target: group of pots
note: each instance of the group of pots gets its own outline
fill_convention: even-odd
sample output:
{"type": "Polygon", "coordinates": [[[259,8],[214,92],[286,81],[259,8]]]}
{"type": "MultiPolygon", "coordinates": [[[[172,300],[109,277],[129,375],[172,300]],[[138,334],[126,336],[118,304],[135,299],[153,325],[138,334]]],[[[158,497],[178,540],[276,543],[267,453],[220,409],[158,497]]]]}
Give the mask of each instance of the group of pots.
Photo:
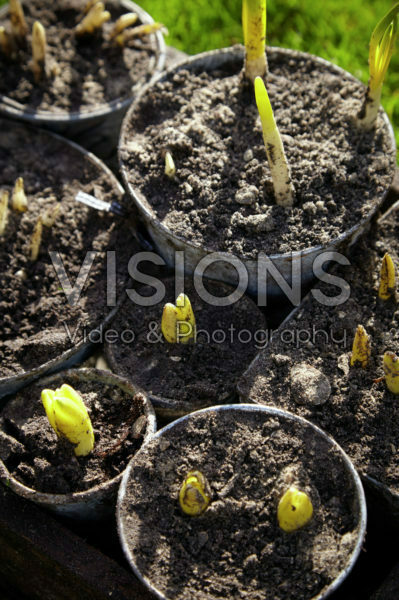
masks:
{"type": "MultiPolygon", "coordinates": [[[[349,370],[349,352],[325,342],[287,345],[276,333],[266,346],[268,302],[301,304],[282,327],[298,332],[310,323],[321,330],[338,319],[337,334],[362,322],[371,329],[377,358],[386,348],[388,334],[392,351],[399,350],[391,330],[397,314],[393,305],[380,310],[374,294],[377,258],[387,249],[398,258],[396,212],[371,227],[372,218],[382,207],[394,175],[396,154],[392,128],[381,108],[375,131],[359,130],[355,119],[363,100],[364,86],[349,74],[317,57],[278,48],[268,48],[268,88],[291,167],[296,202],[289,208],[275,204],[252,87],[242,76],[244,53],[242,46],[201,54],[163,72],[165,49],[161,31],[133,38],[122,48],[112,44],[112,26],[123,13],[136,12],[139,25],[153,22],[143,10],[127,0],[105,1],[110,18],[93,37],[78,39],[73,30],[84,15],[85,2],[34,0],[23,3],[28,30],[27,39],[11,56],[0,55],[0,197],[13,197],[17,180],[22,177],[28,205],[20,212],[9,206],[0,219],[0,313],[3,325],[0,337],[0,479],[16,493],[69,517],[88,519],[109,517],[117,501],[118,530],[125,554],[138,577],[158,598],[326,598],[339,586],[358,558],[366,530],[366,505],[360,476],[391,499],[397,497],[395,456],[398,442],[389,427],[397,416],[393,394],[381,389],[377,399],[372,381],[379,373],[376,361],[367,372],[349,370]],[[41,402],[41,391],[67,384],[80,393],[94,423],[95,450],[82,458],[50,427],[41,402]],[[162,306],[184,291],[190,299],[198,326],[196,343],[167,344],[161,335],[162,306]],[[289,533],[279,526],[276,510],[283,494],[294,486],[307,494],[314,511],[308,524],[289,533]],[[27,57],[32,26],[37,19],[46,27],[49,67],[41,81],[35,83],[27,57]],[[302,291],[321,279],[326,282],[312,291],[320,294],[340,276],[352,285],[352,297],[337,308],[327,301],[321,309],[312,296],[301,302],[302,291]],[[197,517],[187,515],[178,504],[183,484],[192,472],[201,474],[193,493],[207,499],[207,506],[197,517]],[[126,191],[102,161],[69,139],[77,140],[103,157],[112,155],[118,138],[120,170],[126,191]],[[111,371],[70,367],[83,362],[97,344],[102,344],[111,371]],[[323,269],[334,259],[345,266],[330,276],[323,269]],[[39,229],[41,238],[34,254],[31,247],[39,229]],[[157,431],[156,419],[171,422],[157,431]],[[351,267],[344,255],[352,247],[351,267]],[[367,389],[370,402],[360,402],[367,389]]],[[[0,25],[7,27],[8,7],[0,11],[0,25]]]]}

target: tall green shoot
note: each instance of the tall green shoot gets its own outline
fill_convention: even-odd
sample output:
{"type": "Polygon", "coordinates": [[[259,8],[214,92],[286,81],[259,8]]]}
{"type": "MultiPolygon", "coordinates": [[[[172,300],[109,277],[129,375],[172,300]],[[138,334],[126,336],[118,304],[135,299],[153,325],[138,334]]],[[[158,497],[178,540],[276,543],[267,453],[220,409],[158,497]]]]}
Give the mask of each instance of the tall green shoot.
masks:
{"type": "Polygon", "coordinates": [[[291,179],[289,166],[286,158],[279,131],[276,124],[273,112],[267,91],[263,81],[260,77],[256,77],[254,84],[255,86],[255,96],[262,126],[264,142],[268,161],[270,168],[275,195],[276,203],[284,207],[291,207],[293,204],[295,192],[291,179]]]}
{"type": "Polygon", "coordinates": [[[382,86],[394,49],[398,26],[397,19],[399,11],[399,2],[390,10],[376,26],[373,32],[370,40],[369,59],[369,68],[370,76],[364,104],[359,115],[359,124],[367,130],[372,129],[375,125],[380,104],[382,86]]]}
{"type": "Polygon", "coordinates": [[[266,0],[243,0],[242,7],[242,19],[244,42],[246,51],[244,72],[247,79],[253,82],[257,76],[261,77],[265,77],[268,72],[267,60],[265,51],[266,31],[266,0]]]}

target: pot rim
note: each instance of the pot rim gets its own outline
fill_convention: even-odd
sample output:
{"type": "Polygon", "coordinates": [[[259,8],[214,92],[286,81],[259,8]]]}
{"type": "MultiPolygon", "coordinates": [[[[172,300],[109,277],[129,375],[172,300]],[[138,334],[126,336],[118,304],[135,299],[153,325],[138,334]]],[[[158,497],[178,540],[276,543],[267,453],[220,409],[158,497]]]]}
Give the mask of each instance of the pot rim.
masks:
{"type": "MultiPolygon", "coordinates": [[[[11,394],[40,376],[62,367],[67,361],[72,360],[76,355],[84,357],[89,351],[92,346],[91,340],[85,341],[84,339],[79,342],[55,357],[43,363],[32,369],[4,377],[0,377],[0,399],[5,396],[11,394]],[[11,389],[7,388],[10,384],[11,389]]],[[[71,147],[92,163],[106,175],[120,195],[122,199],[125,194],[124,188],[108,166],[98,157],[75,142],[56,133],[42,128],[34,127],[32,124],[20,121],[14,123],[16,127],[26,127],[32,132],[39,132],[43,135],[47,135],[52,137],[64,144],[71,147]]],[[[97,330],[101,331],[111,322],[119,308],[123,300],[123,295],[117,303],[107,314],[104,319],[89,331],[97,330]]],[[[10,120],[0,114],[0,120],[11,122],[10,120]]]]}
{"type": "MultiPolygon", "coordinates": [[[[124,470],[114,477],[100,484],[95,485],[87,490],[63,494],[59,494],[40,492],[27,486],[10,474],[3,461],[0,458],[0,481],[19,495],[38,504],[52,505],[55,507],[72,505],[86,500],[95,495],[104,493],[109,489],[117,486],[122,478],[124,470]]],[[[80,369],[71,369],[47,376],[43,377],[43,385],[49,385],[53,384],[64,377],[68,377],[80,381],[99,381],[105,384],[117,386],[132,397],[139,391],[144,397],[144,414],[147,418],[147,425],[144,437],[143,444],[150,440],[156,431],[156,418],[154,409],[147,395],[126,379],[109,371],[93,368],[84,368],[80,369]]]]}
{"type": "MultiPolygon", "coordinates": [[[[4,114],[30,122],[40,124],[44,122],[61,124],[78,123],[86,120],[104,117],[114,112],[126,109],[131,104],[134,91],[136,87],[142,87],[143,83],[139,81],[132,88],[131,95],[124,100],[117,98],[108,103],[104,103],[98,109],[88,109],[80,112],[76,111],[67,113],[63,112],[58,113],[40,110],[35,110],[18,102],[11,99],[6,95],[0,94],[0,111],[4,111],[4,114]]],[[[163,35],[160,30],[150,35],[154,39],[155,53],[154,59],[155,63],[152,68],[149,68],[150,80],[145,85],[151,83],[154,78],[163,71],[166,58],[166,46],[163,35]]],[[[154,19],[140,6],[131,0],[119,0],[122,7],[131,12],[136,12],[141,22],[145,24],[150,24],[154,23],[154,19]]],[[[8,13],[8,3],[0,8],[0,18],[2,18],[8,13]]]]}
{"type": "Polygon", "coordinates": [[[125,471],[119,488],[116,513],[118,534],[125,555],[133,571],[140,581],[160,600],[170,600],[167,596],[163,595],[151,582],[148,578],[143,575],[137,566],[134,557],[126,540],[125,529],[122,518],[123,512],[121,507],[127,488],[135,457],[145,450],[147,445],[154,439],[160,438],[166,432],[180,424],[201,413],[238,410],[242,412],[262,412],[266,414],[278,416],[299,423],[311,429],[325,440],[340,453],[346,470],[352,479],[354,494],[358,501],[358,510],[359,516],[357,526],[357,540],[349,559],[348,564],[342,569],[340,573],[325,590],[308,600],[324,600],[338,588],[351,571],[360,553],[366,532],[367,514],[365,495],[360,477],[348,456],[335,440],[320,428],[304,418],[289,412],[274,407],[256,404],[230,404],[205,408],[186,415],[158,430],[151,439],[146,441],[129,463],[125,471]]]}
{"type": "MultiPolygon", "coordinates": [[[[212,249],[207,246],[189,241],[182,236],[174,233],[155,216],[152,209],[143,194],[137,191],[129,181],[126,167],[123,161],[121,143],[125,141],[127,128],[131,113],[135,112],[139,103],[148,93],[149,89],[160,81],[167,78],[172,74],[208,57],[231,54],[234,59],[244,58],[244,46],[236,45],[231,47],[208,51],[192,56],[161,73],[145,86],[134,100],[123,120],[118,146],[118,153],[119,167],[125,187],[136,205],[145,216],[161,233],[193,250],[201,250],[205,253],[217,253],[221,260],[225,257],[234,257],[248,264],[256,264],[256,260],[246,258],[240,254],[212,249]]],[[[332,245],[340,244],[362,229],[369,221],[372,215],[368,214],[361,221],[328,242],[305,248],[304,250],[280,253],[268,254],[268,258],[273,261],[277,259],[290,261],[328,249],[332,245]]],[[[301,51],[273,46],[266,46],[266,54],[272,52],[288,56],[304,57],[335,71],[339,75],[348,77],[359,82],[352,74],[335,64],[315,55],[301,51]]],[[[386,127],[391,143],[392,152],[396,153],[396,141],[392,125],[384,109],[380,106],[380,115],[386,127]]],[[[381,196],[380,203],[384,200],[394,177],[395,171],[395,166],[392,170],[392,178],[390,184],[381,196]]]]}

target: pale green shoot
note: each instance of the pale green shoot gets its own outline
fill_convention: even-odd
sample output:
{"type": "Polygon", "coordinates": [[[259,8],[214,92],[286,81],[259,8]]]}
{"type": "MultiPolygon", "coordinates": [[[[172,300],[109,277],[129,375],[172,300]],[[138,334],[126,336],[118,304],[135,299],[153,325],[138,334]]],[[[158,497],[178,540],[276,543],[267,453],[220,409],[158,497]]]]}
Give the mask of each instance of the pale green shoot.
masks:
{"type": "Polygon", "coordinates": [[[397,19],[399,12],[399,3],[393,7],[377,25],[373,32],[370,40],[369,59],[369,68],[370,76],[365,101],[359,116],[360,125],[367,129],[372,129],[375,124],[380,104],[382,86],[394,49],[398,26],[397,19]]]}
{"type": "Polygon", "coordinates": [[[256,76],[263,77],[267,75],[268,69],[267,60],[265,52],[266,28],[266,0],[243,0],[242,7],[242,19],[244,42],[246,50],[244,71],[246,78],[253,82],[256,76]]]}
{"type": "Polygon", "coordinates": [[[267,91],[263,81],[260,77],[256,77],[254,82],[255,88],[255,97],[261,121],[263,133],[263,137],[268,161],[270,168],[275,195],[276,203],[285,207],[291,207],[294,200],[295,192],[291,180],[290,170],[288,165],[279,131],[276,124],[273,112],[267,91]]]}

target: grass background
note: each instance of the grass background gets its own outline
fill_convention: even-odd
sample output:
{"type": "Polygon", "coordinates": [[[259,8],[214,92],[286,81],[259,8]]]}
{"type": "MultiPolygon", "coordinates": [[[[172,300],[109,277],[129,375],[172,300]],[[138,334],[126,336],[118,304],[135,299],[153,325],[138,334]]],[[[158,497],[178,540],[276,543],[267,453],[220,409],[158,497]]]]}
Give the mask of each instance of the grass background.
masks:
{"type": "MultiPolygon", "coordinates": [[[[339,65],[353,74],[366,84],[368,79],[368,47],[370,36],[376,24],[395,3],[395,0],[269,0],[267,4],[268,17],[267,21],[267,44],[276,46],[289,47],[316,54],[339,65]]],[[[169,31],[166,42],[190,54],[227,46],[242,41],[241,18],[241,0],[138,0],[139,4],[156,20],[164,23],[169,31]]],[[[396,49],[383,88],[382,103],[394,125],[398,147],[399,145],[399,42],[396,49]]],[[[4,4],[6,0],[0,0],[0,5],[4,4]]]]}

